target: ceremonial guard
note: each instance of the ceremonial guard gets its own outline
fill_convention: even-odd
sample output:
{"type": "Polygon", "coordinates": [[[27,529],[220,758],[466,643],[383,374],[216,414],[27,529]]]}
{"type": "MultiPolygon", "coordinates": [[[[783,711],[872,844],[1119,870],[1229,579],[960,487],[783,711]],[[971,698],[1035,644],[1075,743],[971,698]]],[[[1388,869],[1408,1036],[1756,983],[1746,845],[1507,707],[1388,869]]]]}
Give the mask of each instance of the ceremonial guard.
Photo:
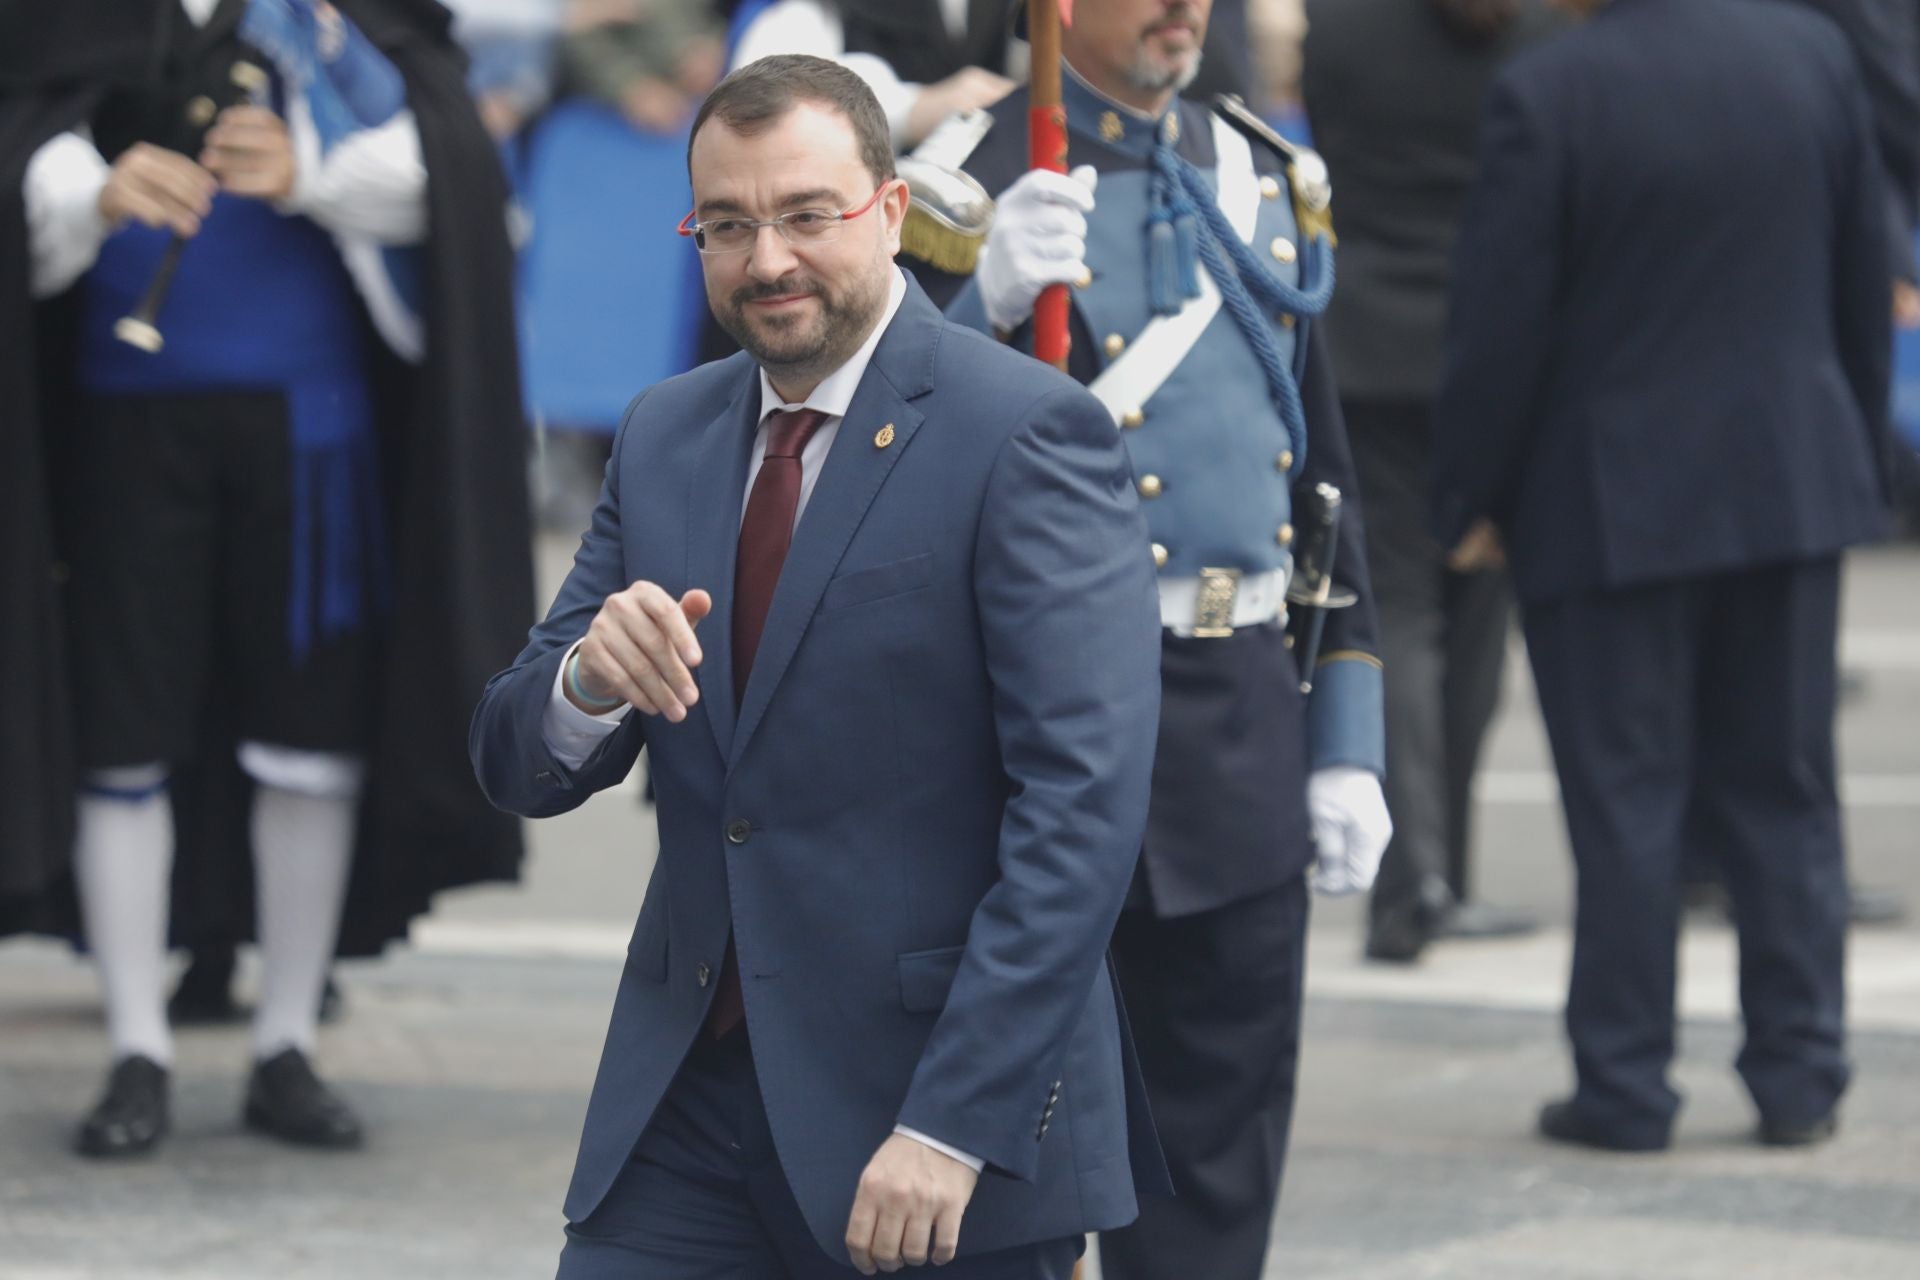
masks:
{"type": "Polygon", "coordinates": [[[963,163],[998,206],[971,280],[947,284],[949,316],[1015,343],[1030,342],[1035,299],[1047,285],[1071,286],[1071,372],[1105,404],[1129,451],[1161,584],[1163,707],[1144,852],[1113,949],[1176,1196],[1144,1196],[1137,1224],[1101,1237],[1102,1271],[1111,1280],[1199,1276],[1251,1280],[1260,1274],[1280,1183],[1295,1087],[1309,885],[1329,894],[1366,891],[1391,830],[1379,785],[1383,767],[1382,686],[1351,460],[1325,346],[1313,338],[1334,281],[1328,181],[1316,156],[1282,142],[1228,99],[1214,110],[1174,97],[1196,70],[1208,5],[1177,0],[1082,0],[1063,36],[1065,113],[1073,175],[1028,172],[1028,92],[1017,92],[972,127],[958,122],[930,142],[935,158],[963,163]]]}
{"type": "Polygon", "coordinates": [[[244,1114],[249,1126],[294,1143],[339,1147],[360,1141],[360,1122],[309,1065],[322,986],[335,951],[376,952],[443,886],[516,874],[521,847],[517,823],[487,807],[464,766],[464,729],[485,675],[513,652],[532,601],[505,183],[465,88],[445,10],[423,0],[96,0],[0,14],[0,467],[7,479],[6,676],[0,687],[0,747],[13,775],[0,808],[0,928],[80,933],[101,974],[114,1066],[103,1098],[78,1131],[83,1154],[115,1157],[150,1150],[167,1129],[171,1041],[162,999],[171,905],[176,939],[248,934],[257,920],[264,965],[244,1114]]]}

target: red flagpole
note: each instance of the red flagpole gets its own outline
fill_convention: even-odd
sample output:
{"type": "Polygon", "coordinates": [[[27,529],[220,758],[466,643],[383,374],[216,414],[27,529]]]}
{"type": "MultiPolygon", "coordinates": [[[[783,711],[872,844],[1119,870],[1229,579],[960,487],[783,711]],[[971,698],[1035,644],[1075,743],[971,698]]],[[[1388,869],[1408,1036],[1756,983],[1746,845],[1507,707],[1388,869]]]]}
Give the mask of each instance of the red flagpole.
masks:
{"type": "MultiPolygon", "coordinates": [[[[1031,168],[1067,173],[1067,141],[1066,120],[1061,94],[1061,57],[1060,40],[1062,0],[1027,0],[1028,26],[1031,56],[1029,131],[1031,168]]],[[[1069,299],[1066,285],[1052,285],[1043,291],[1036,303],[1034,313],[1035,357],[1065,371],[1070,344],[1068,322],[1069,299]]]]}

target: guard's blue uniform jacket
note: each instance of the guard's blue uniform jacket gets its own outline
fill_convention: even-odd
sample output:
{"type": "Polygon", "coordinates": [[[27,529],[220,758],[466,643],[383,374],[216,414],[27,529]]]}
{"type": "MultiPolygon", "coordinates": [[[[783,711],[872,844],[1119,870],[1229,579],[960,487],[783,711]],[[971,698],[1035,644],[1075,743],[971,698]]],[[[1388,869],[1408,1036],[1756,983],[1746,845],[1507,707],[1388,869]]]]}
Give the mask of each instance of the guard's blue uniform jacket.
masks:
{"type": "MultiPolygon", "coordinates": [[[[1345,501],[1334,577],[1361,597],[1357,606],[1328,613],[1311,697],[1300,708],[1292,659],[1252,663],[1234,642],[1168,638],[1161,755],[1143,871],[1161,915],[1206,910],[1273,887],[1302,870],[1311,854],[1304,808],[1305,773],[1338,764],[1385,772],[1381,680],[1355,478],[1328,357],[1309,320],[1265,312],[1275,346],[1303,410],[1305,438],[1296,449],[1264,366],[1241,326],[1223,305],[1161,383],[1136,405],[1113,405],[1128,448],[1162,578],[1196,576],[1203,567],[1236,569],[1251,575],[1288,566],[1294,541],[1294,496],[1324,482],[1338,486],[1345,501]],[[1253,712],[1293,720],[1278,751],[1235,751],[1214,731],[1221,709],[1184,716],[1182,686],[1211,685],[1244,699],[1248,681],[1295,684],[1293,697],[1244,703],[1253,712]],[[1196,681],[1173,679],[1176,659],[1210,669],[1196,681]]],[[[1140,342],[1158,341],[1148,280],[1154,144],[1162,133],[1213,185],[1218,165],[1213,114],[1201,105],[1181,101],[1155,121],[1104,99],[1069,72],[1063,78],[1071,165],[1092,164],[1100,172],[1085,256],[1090,272],[1072,292],[1070,374],[1089,385],[1140,342]]],[[[1256,142],[1251,147],[1252,231],[1242,239],[1284,281],[1299,288],[1306,252],[1284,160],[1256,142]]],[[[1027,169],[1027,94],[1021,89],[991,110],[994,123],[963,166],[991,193],[999,194],[1027,169]]],[[[989,331],[976,284],[915,267],[955,321],[989,331]]],[[[1011,340],[1031,346],[1024,330],[1011,340]]]]}

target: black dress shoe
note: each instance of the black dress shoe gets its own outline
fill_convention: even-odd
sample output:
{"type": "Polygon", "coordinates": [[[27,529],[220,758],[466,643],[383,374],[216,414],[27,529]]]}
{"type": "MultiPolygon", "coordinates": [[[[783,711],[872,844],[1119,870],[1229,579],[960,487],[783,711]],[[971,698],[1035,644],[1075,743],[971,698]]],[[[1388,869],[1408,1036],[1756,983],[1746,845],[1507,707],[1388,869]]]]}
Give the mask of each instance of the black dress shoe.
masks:
{"type": "Polygon", "coordinates": [[[304,1054],[290,1047],[270,1059],[256,1064],[249,1083],[243,1116],[247,1127],[298,1145],[338,1149],[359,1147],[363,1141],[362,1126],[350,1107],[317,1078],[304,1054]]]}
{"type": "Polygon", "coordinates": [[[1790,1123],[1771,1121],[1763,1117],[1760,1123],[1757,1136],[1761,1145],[1786,1148],[1818,1145],[1833,1138],[1837,1131],[1837,1111],[1830,1110],[1824,1115],[1810,1122],[1790,1123]]]}
{"type": "Polygon", "coordinates": [[[244,1020],[249,1012],[232,996],[232,983],[236,965],[234,951],[231,945],[194,949],[189,967],[183,972],[167,1007],[169,1021],[176,1026],[228,1025],[244,1020]]]}
{"type": "Polygon", "coordinates": [[[167,1070],[145,1056],[132,1055],[120,1060],[111,1070],[105,1094],[79,1128],[75,1143],[78,1153],[91,1157],[110,1158],[137,1155],[152,1151],[169,1127],[169,1078],[167,1070]]]}
{"type": "Polygon", "coordinates": [[[1605,1127],[1585,1115],[1576,1104],[1570,1101],[1559,1101],[1546,1104],[1538,1116],[1538,1130],[1542,1136],[1555,1141],[1602,1150],[1636,1153],[1654,1152],[1667,1149],[1671,1135],[1630,1135],[1605,1127]]]}
{"type": "Polygon", "coordinates": [[[1388,927],[1376,926],[1369,930],[1364,949],[1365,958],[1373,961],[1397,964],[1414,964],[1420,959],[1429,940],[1426,930],[1413,927],[1388,927]]]}

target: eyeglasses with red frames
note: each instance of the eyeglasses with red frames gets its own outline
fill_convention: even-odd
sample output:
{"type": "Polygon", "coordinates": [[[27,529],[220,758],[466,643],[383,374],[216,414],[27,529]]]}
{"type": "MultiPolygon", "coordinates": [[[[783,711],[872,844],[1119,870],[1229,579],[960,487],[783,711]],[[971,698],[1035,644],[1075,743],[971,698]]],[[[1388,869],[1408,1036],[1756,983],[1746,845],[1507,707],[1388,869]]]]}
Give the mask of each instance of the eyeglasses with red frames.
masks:
{"type": "Polygon", "coordinates": [[[756,242],[760,228],[771,226],[790,244],[803,246],[828,242],[838,238],[845,222],[869,211],[895,182],[889,181],[881,185],[868,200],[857,207],[844,210],[800,208],[766,220],[729,217],[714,218],[703,222],[695,221],[695,211],[690,211],[676,227],[677,235],[692,238],[698,251],[706,255],[738,253],[750,250],[756,242]]]}

